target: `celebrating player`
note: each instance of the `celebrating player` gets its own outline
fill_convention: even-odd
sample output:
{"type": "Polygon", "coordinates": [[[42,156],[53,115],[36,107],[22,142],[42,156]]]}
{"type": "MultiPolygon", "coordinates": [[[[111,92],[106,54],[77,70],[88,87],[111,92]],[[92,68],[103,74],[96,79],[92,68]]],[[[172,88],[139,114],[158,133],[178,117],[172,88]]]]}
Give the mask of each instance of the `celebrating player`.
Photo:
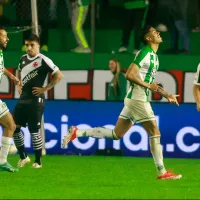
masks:
{"type": "Polygon", "coordinates": [[[182,175],[173,173],[166,170],[163,161],[163,156],[162,149],[160,143],[160,132],[158,128],[157,123],[155,119],[154,113],[148,100],[149,91],[158,92],[164,97],[171,103],[178,105],[177,99],[175,98],[179,95],[173,95],[169,94],[162,88],[156,83],[153,82],[155,78],[159,65],[158,57],[156,53],[162,40],[160,33],[156,31],[152,26],[148,26],[144,29],[143,38],[143,42],[145,43],[145,47],[138,53],[135,59],[128,69],[126,75],[126,79],[131,82],[131,86],[125,98],[124,103],[125,104],[120,114],[114,130],[99,127],[83,130],[78,129],[77,127],[73,126],[69,128],[68,133],[64,138],[62,144],[63,148],[71,141],[78,137],[85,137],[83,136],[98,138],[109,138],[114,140],[118,140],[123,137],[125,133],[129,130],[133,123],[140,122],[145,129],[149,135],[150,143],[150,149],[153,156],[157,171],[158,175],[157,179],[180,179],[182,175]]]}

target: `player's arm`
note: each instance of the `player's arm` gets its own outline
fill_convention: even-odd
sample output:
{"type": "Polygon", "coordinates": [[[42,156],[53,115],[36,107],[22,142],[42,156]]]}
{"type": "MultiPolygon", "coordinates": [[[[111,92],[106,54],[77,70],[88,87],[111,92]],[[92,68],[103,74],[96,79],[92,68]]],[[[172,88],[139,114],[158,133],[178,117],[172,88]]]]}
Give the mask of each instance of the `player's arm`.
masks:
{"type": "Polygon", "coordinates": [[[16,77],[5,68],[4,69],[4,75],[5,75],[10,78],[10,79],[14,81],[15,85],[19,84],[19,79],[16,77]]]}
{"type": "Polygon", "coordinates": [[[19,84],[17,84],[17,89],[19,94],[23,93],[22,92],[22,88],[21,75],[21,71],[18,69],[16,72],[16,76],[19,80],[19,84]]]}
{"type": "Polygon", "coordinates": [[[177,97],[180,95],[173,95],[169,94],[161,87],[160,87],[158,83],[154,83],[150,84],[143,81],[139,75],[139,70],[138,66],[134,63],[132,63],[128,69],[126,75],[126,79],[148,89],[154,92],[158,92],[159,93],[164,97],[171,103],[173,103],[177,105],[179,105],[177,99],[177,97]]]}
{"type": "Polygon", "coordinates": [[[195,101],[197,106],[197,109],[200,113],[200,85],[198,85],[194,84],[193,87],[193,93],[195,101]]]}
{"type": "Polygon", "coordinates": [[[52,88],[59,82],[63,79],[63,75],[60,70],[59,70],[54,73],[56,74],[54,74],[52,79],[45,88],[46,90],[46,91],[51,89],[52,88]]]}
{"type": "Polygon", "coordinates": [[[175,104],[179,106],[179,104],[177,100],[177,97],[180,95],[175,95],[169,94],[160,86],[158,86],[157,91],[155,92],[157,92],[167,99],[169,102],[175,104]]]}
{"type": "Polygon", "coordinates": [[[139,74],[139,70],[138,66],[134,63],[131,63],[131,64],[128,69],[125,75],[126,79],[139,85],[142,87],[148,88],[149,90],[153,91],[157,91],[158,87],[159,87],[157,83],[153,83],[151,84],[144,82],[141,78],[139,74]]]}
{"type": "Polygon", "coordinates": [[[48,83],[46,87],[38,88],[40,87],[33,87],[33,89],[32,93],[37,96],[38,95],[43,93],[49,90],[54,87],[57,83],[61,81],[63,77],[63,75],[60,70],[57,70],[53,75],[53,76],[52,80],[48,83]]]}

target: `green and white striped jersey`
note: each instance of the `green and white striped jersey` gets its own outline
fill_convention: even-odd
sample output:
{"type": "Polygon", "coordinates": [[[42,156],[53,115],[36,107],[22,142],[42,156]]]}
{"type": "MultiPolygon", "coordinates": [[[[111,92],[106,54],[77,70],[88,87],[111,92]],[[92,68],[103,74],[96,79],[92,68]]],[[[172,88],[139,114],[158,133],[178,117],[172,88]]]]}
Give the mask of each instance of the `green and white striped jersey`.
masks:
{"type": "Polygon", "coordinates": [[[198,85],[200,85],[200,63],[197,68],[197,72],[196,72],[193,84],[198,85]]]}
{"type": "MultiPolygon", "coordinates": [[[[139,52],[136,56],[133,62],[134,63],[139,67],[139,75],[143,81],[151,84],[154,80],[158,69],[159,67],[159,62],[157,54],[155,53],[151,47],[147,45],[139,51],[139,52]]],[[[143,101],[145,102],[148,101],[149,91],[148,89],[140,86],[132,82],[130,87],[126,96],[127,98],[132,99],[143,101]]]]}
{"type": "Polygon", "coordinates": [[[2,76],[4,73],[4,64],[3,53],[1,49],[0,52],[0,82],[2,78],[2,76]]]}

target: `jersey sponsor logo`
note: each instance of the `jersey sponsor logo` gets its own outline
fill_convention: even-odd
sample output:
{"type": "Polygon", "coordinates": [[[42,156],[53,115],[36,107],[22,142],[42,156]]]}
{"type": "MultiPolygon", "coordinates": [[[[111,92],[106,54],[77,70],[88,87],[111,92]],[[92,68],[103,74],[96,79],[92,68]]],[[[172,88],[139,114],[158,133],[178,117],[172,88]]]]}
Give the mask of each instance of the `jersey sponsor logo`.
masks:
{"type": "Polygon", "coordinates": [[[38,75],[38,71],[36,71],[38,70],[34,71],[29,74],[22,80],[22,84],[24,85],[25,84],[30,80],[38,75]]]}

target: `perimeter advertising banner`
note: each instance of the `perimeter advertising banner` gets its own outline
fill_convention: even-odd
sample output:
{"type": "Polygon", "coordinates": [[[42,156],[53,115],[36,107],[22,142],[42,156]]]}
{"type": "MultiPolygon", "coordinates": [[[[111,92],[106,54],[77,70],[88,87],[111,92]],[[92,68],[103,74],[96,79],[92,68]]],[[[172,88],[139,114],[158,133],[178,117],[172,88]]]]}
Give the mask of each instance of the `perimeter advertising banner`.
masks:
{"type": "MultiPolygon", "coordinates": [[[[52,154],[73,154],[90,155],[94,154],[96,150],[100,149],[111,148],[123,150],[123,154],[126,156],[142,156],[146,157],[151,156],[149,148],[149,142],[147,132],[138,124],[134,125],[121,140],[115,141],[106,139],[84,138],[76,139],[72,142],[64,149],[61,148],[61,140],[67,132],[69,126],[75,125],[79,128],[84,129],[99,126],[110,128],[113,129],[120,112],[123,107],[123,102],[89,101],[73,101],[51,100],[47,100],[44,115],[45,122],[46,144],[47,153],[52,154]]],[[[177,157],[184,158],[182,157],[200,158],[200,113],[197,112],[195,104],[181,104],[178,106],[166,103],[152,103],[152,104],[160,130],[162,135],[161,139],[164,155],[168,157],[177,157]]],[[[30,134],[27,129],[23,128],[23,131],[25,135],[25,145],[29,153],[32,152],[32,146],[30,134]]],[[[16,103],[16,100],[5,100],[12,113],[12,111],[16,103]]],[[[2,134],[2,128],[0,128],[0,134],[2,134]]]]}
{"type": "MultiPolygon", "coordinates": [[[[72,100],[78,99],[91,100],[101,100],[105,101],[107,99],[108,89],[108,83],[113,79],[113,74],[108,70],[95,70],[91,71],[87,70],[66,70],[62,72],[64,76],[63,80],[54,88],[46,94],[46,99],[65,100],[67,99],[72,100]]],[[[194,72],[186,72],[178,70],[173,70],[169,71],[159,71],[156,77],[156,81],[161,83],[165,90],[172,94],[179,94],[178,101],[181,102],[193,103],[194,101],[192,92],[193,82],[195,74],[194,72]]],[[[13,83],[5,76],[1,82],[0,91],[0,99],[15,99],[19,97],[17,90],[13,83]]],[[[160,95],[154,94],[149,98],[153,101],[166,102],[166,99],[161,97],[160,95]]],[[[16,73],[13,69],[9,69],[12,73],[16,73]]],[[[127,91],[129,87],[129,82],[127,82],[127,91]]]]}

